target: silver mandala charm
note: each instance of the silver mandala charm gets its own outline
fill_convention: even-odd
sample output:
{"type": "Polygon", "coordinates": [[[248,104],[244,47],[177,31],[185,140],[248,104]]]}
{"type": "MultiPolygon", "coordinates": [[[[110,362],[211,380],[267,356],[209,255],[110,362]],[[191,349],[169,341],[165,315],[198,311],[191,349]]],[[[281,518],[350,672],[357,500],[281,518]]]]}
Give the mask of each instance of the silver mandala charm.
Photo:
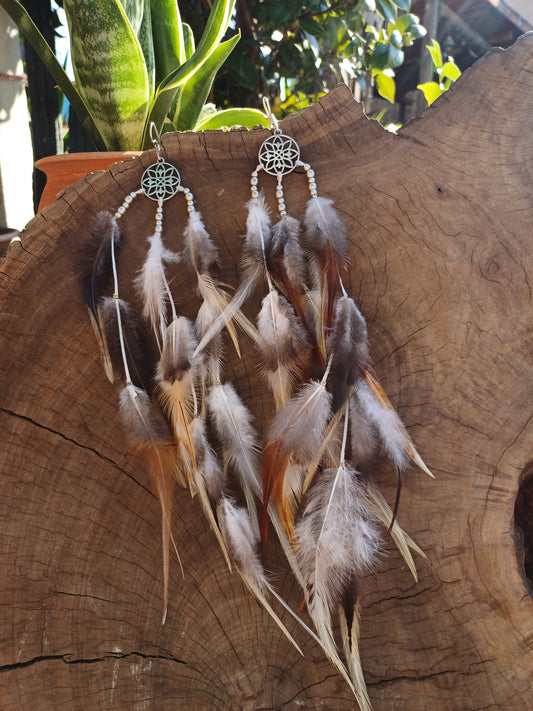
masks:
{"type": "Polygon", "coordinates": [[[289,136],[279,133],[277,133],[265,140],[261,146],[259,152],[259,163],[262,169],[269,174],[277,176],[289,173],[295,168],[298,163],[300,156],[300,149],[296,141],[289,136]]]}
{"type": "Polygon", "coordinates": [[[176,167],[161,158],[154,164],[150,166],[144,171],[141,182],[145,195],[153,200],[166,200],[174,196],[177,192],[180,186],[181,178],[180,174],[176,167]]]}

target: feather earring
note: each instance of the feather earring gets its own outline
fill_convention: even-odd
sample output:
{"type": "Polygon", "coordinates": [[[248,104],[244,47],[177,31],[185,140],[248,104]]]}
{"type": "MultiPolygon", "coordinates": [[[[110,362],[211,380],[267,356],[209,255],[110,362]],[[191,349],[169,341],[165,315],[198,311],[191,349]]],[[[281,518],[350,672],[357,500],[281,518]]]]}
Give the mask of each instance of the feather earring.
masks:
{"type": "MultiPolygon", "coordinates": [[[[379,561],[381,542],[378,527],[384,523],[416,576],[411,550],[420,550],[395,521],[397,504],[392,512],[376,487],[357,470],[369,464],[381,450],[402,473],[412,462],[431,475],[371,370],[366,321],[344,285],[348,253],[346,230],[332,200],[318,195],[314,170],[300,158],[300,148],[293,137],[283,134],[264,99],[265,112],[270,118],[272,133],[259,148],[258,165],[252,173],[241,283],[224,316],[229,320],[261,284],[265,291],[257,318],[256,346],[260,354],[262,371],[272,393],[275,412],[269,426],[262,456],[262,494],[261,535],[265,541],[271,521],[294,572],[303,589],[307,607],[324,651],[349,684],[362,710],[370,709],[358,651],[360,601],[357,594],[359,578],[379,561]],[[304,209],[303,224],[287,213],[283,183],[285,176],[299,169],[306,175],[310,197],[304,209]],[[278,220],[273,223],[267,203],[259,188],[260,172],[275,176],[278,220]],[[333,630],[333,614],[338,610],[345,664],[341,659],[333,630]]],[[[204,334],[205,342],[222,327],[222,316],[204,334]]]]}
{"type": "MultiPolygon", "coordinates": [[[[218,253],[205,228],[200,214],[196,211],[191,190],[182,186],[179,171],[162,157],[157,131],[152,123],[150,133],[158,159],[143,172],[140,189],[129,193],[115,213],[99,213],[91,234],[101,240],[91,273],[83,279],[83,289],[94,330],[97,336],[107,377],[112,382],[119,380],[124,384],[119,398],[119,410],[128,439],[147,461],[161,508],[164,591],[164,622],[168,604],[170,549],[177,550],[171,528],[172,504],[176,483],[189,488],[192,495],[198,494],[204,513],[230,569],[230,556],[216,515],[225,485],[225,472],[209,442],[206,386],[221,385],[220,347],[211,348],[209,354],[197,350],[198,338],[227,305],[229,298],[213,274],[218,253]],[[133,309],[119,294],[116,252],[122,241],[119,223],[139,195],[157,202],[154,231],[147,239],[149,245],[144,263],[134,282],[142,301],[142,315],[152,334],[159,357],[155,364],[144,344],[142,327],[133,309]],[[182,262],[196,277],[202,303],[196,323],[179,314],[167,276],[168,264],[182,262]],[[181,253],[170,251],[163,242],[163,204],[178,193],[184,193],[189,221],[184,231],[184,247],[181,253]],[[111,284],[113,288],[113,297],[106,295],[111,284]]],[[[259,492],[258,472],[254,491],[259,492]]],[[[232,334],[238,351],[234,330],[232,334]]]]}

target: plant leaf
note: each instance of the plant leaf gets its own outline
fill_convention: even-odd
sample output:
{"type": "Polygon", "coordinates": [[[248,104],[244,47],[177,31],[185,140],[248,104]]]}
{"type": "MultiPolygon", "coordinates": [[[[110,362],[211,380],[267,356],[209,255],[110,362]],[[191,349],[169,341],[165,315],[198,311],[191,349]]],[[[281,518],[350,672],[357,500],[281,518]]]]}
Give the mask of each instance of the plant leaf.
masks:
{"type": "Polygon", "coordinates": [[[158,84],[173,71],[187,60],[184,29],[176,0],[144,0],[149,1],[152,20],[152,31],[155,55],[156,83],[158,84]]]}
{"type": "Polygon", "coordinates": [[[227,109],[213,113],[208,116],[195,127],[194,131],[217,129],[234,126],[242,126],[251,129],[256,126],[261,125],[265,127],[269,127],[269,120],[262,112],[256,109],[246,108],[237,108],[233,109],[227,109]]]}
{"type": "Polygon", "coordinates": [[[417,89],[421,90],[424,94],[424,95],[429,107],[443,92],[444,94],[443,90],[437,82],[428,82],[421,84],[417,85],[417,89]]]}
{"type": "Polygon", "coordinates": [[[108,150],[134,150],[139,148],[148,112],[150,91],[144,56],[139,42],[119,0],[87,0],[80,2],[73,0],[63,0],[70,32],[72,62],[78,90],[88,107],[108,150]]]}
{"type": "Polygon", "coordinates": [[[386,74],[379,72],[375,76],[376,87],[380,95],[391,103],[394,103],[395,99],[395,89],[396,87],[394,79],[386,74]]]}
{"type": "Polygon", "coordinates": [[[457,80],[461,75],[461,71],[457,65],[453,62],[448,61],[444,63],[444,64],[440,75],[441,79],[448,78],[453,82],[457,80]]]}
{"type": "Polygon", "coordinates": [[[441,69],[443,65],[442,56],[440,46],[436,40],[432,39],[432,44],[427,44],[426,47],[430,54],[432,58],[433,63],[436,70],[441,69]]]}
{"type": "Polygon", "coordinates": [[[217,47],[228,27],[236,0],[215,0],[202,36],[194,53],[185,63],[171,73],[161,82],[156,91],[156,96],[148,119],[146,123],[143,141],[143,147],[147,147],[151,144],[148,132],[148,127],[152,121],[161,129],[163,122],[168,114],[178,87],[184,84],[207,60],[217,47]]]}
{"type": "Polygon", "coordinates": [[[394,4],[401,9],[407,12],[409,11],[411,4],[411,0],[393,0],[394,4]]]}
{"type": "Polygon", "coordinates": [[[202,108],[206,102],[216,75],[218,71],[240,39],[240,33],[218,45],[209,57],[198,69],[193,76],[180,87],[178,98],[172,120],[177,130],[193,130],[197,123],[202,108]]]}

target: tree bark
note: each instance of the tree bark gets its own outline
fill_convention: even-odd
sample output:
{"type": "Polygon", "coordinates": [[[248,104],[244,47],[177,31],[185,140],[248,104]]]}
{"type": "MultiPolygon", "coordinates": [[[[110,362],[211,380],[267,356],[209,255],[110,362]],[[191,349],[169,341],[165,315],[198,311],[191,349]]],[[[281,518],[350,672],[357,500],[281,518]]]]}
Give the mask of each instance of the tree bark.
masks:
{"type": "MultiPolygon", "coordinates": [[[[423,549],[427,558],[417,557],[417,583],[390,542],[378,570],[362,580],[361,656],[374,711],[468,711],[530,708],[533,665],[533,600],[523,564],[524,547],[513,516],[521,476],[532,472],[533,450],[532,272],[533,168],[530,127],[533,104],[533,36],[524,36],[509,51],[493,51],[462,76],[452,89],[396,136],[367,120],[344,86],[333,91],[318,104],[284,120],[281,128],[299,142],[304,159],[314,166],[320,195],[334,198],[349,230],[351,266],[347,287],[366,316],[375,370],[436,480],[413,470],[405,477],[398,516],[401,525],[423,549]]],[[[185,574],[171,562],[170,605],[166,624],[161,626],[162,582],[159,509],[146,470],[129,448],[117,414],[117,391],[104,376],[81,294],[80,280],[95,246],[89,242],[88,226],[99,209],[116,209],[155,158],[153,151],[77,182],[29,224],[0,264],[0,409],[2,440],[0,455],[0,577],[1,583],[0,658],[2,709],[182,709],[186,710],[351,709],[357,707],[347,687],[313,641],[290,619],[284,620],[306,654],[302,659],[226,565],[197,502],[181,489],[175,499],[174,531],[185,574]]],[[[266,130],[165,134],[162,153],[179,167],[223,259],[225,280],[236,285],[251,174],[266,130]]],[[[241,361],[226,347],[226,373],[254,413],[256,426],[262,431],[271,406],[251,344],[243,336],[241,361]]],[[[154,205],[140,199],[131,207],[119,263],[123,285],[138,272],[154,222],[154,205]]],[[[274,541],[264,551],[267,568],[278,571],[274,581],[296,610],[302,597],[274,541]]],[[[177,249],[186,218],[185,203],[175,197],[165,205],[165,237],[177,249]]],[[[288,212],[301,218],[307,189],[304,174],[286,178],[288,212]]],[[[197,304],[194,285],[178,268],[173,285],[183,312],[190,315],[197,304]]],[[[379,461],[375,474],[390,502],[394,501],[395,474],[379,461]]],[[[260,180],[274,207],[274,179],[260,180]]]]}

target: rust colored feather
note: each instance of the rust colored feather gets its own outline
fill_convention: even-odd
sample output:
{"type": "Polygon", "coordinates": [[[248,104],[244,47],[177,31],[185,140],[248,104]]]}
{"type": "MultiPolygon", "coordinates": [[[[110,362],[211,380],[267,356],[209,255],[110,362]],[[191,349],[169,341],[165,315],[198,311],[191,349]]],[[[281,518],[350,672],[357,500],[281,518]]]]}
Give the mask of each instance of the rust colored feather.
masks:
{"type": "Polygon", "coordinates": [[[282,438],[272,442],[268,443],[263,450],[261,460],[262,482],[263,487],[262,494],[260,523],[261,537],[264,542],[268,541],[270,517],[268,509],[270,501],[273,496],[277,506],[277,500],[283,493],[283,482],[285,474],[289,461],[289,454],[281,452],[282,438]]]}

